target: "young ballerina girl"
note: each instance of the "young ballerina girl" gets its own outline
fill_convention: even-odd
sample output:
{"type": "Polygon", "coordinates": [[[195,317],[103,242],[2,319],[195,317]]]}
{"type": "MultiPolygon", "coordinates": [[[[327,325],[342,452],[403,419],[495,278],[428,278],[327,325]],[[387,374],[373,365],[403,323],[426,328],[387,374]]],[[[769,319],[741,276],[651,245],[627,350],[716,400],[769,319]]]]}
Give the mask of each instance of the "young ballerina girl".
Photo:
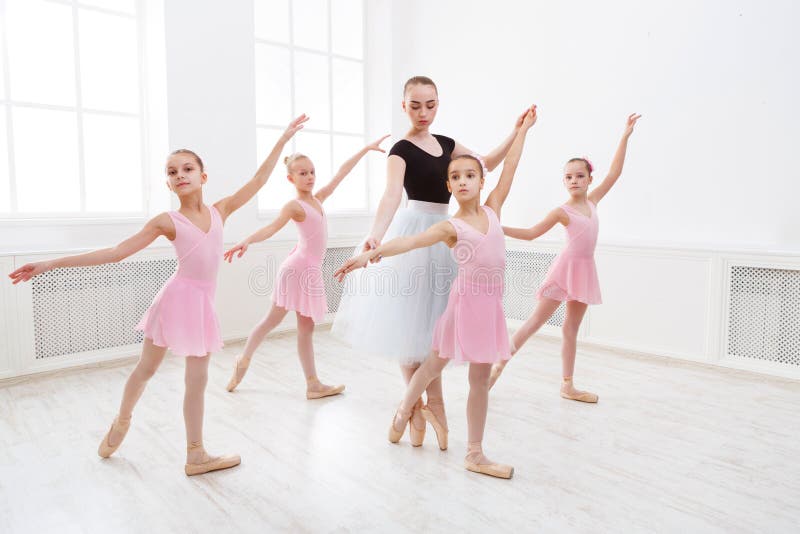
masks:
{"type": "MultiPolygon", "coordinates": [[[[449,288],[457,270],[449,252],[443,243],[380,261],[380,268],[349,276],[330,332],[360,352],[387,358],[398,363],[406,385],[429,352],[435,322],[447,305],[449,288]]],[[[437,223],[447,220],[451,195],[446,186],[448,165],[452,157],[473,152],[451,137],[431,133],[439,107],[439,95],[434,81],[424,76],[414,76],[406,81],[403,90],[402,108],[409,120],[409,131],[391,148],[387,162],[386,186],[369,233],[358,253],[373,249],[383,240],[420,233],[437,223]],[[407,205],[400,207],[404,189],[408,199],[407,205]]],[[[437,418],[437,440],[442,451],[448,447],[446,418],[441,381],[436,378],[426,390],[426,404],[437,418]]],[[[511,133],[494,149],[485,155],[484,162],[491,172],[505,157],[521,125],[525,112],[517,118],[511,133]]],[[[420,412],[423,403],[421,397],[415,405],[409,431],[413,445],[422,446],[426,431],[426,423],[420,412]]]]}
{"type": "Polygon", "coordinates": [[[234,256],[241,257],[250,245],[268,239],[285,226],[291,218],[298,227],[299,243],[280,267],[275,281],[272,307],[262,321],[256,325],[247,340],[243,353],[236,361],[232,376],[227,386],[227,391],[232,392],[244,378],[256,350],[266,335],[280,323],[289,311],[295,311],[297,320],[297,343],[299,359],[306,378],[306,399],[316,399],[339,394],[345,389],[344,385],[330,386],[320,382],[316,373],[312,338],[315,323],[320,322],[328,311],[321,269],[327,243],[327,222],[322,205],[342,181],[369,151],[385,152],[379,145],[389,136],[387,135],[366,146],[344,163],[329,183],[313,194],[316,177],[314,165],[306,155],[294,154],[285,158],[289,181],[294,185],[297,191],[297,198],[288,202],[282,209],[277,219],[270,224],[259,230],[225,253],[225,259],[231,262],[234,256]]]}
{"type": "Polygon", "coordinates": [[[172,242],[178,257],[178,269],[162,288],[136,328],[145,332],[141,358],[127,380],[118,414],[99,446],[98,453],[103,459],[111,456],[121,444],[130,426],[133,411],[148,382],[160,365],[168,348],[176,355],[185,356],[185,394],[183,407],[187,442],[185,473],[190,476],[235,466],[241,462],[238,455],[210,456],[203,447],[204,397],[210,354],[223,346],[214,305],[217,271],[222,259],[222,227],[228,216],[249,201],[267,181],[285,145],[308,119],[304,114],[291,122],[251,180],[232,195],[224,198],[209,207],[203,202],[203,186],[207,180],[202,161],[194,152],[184,149],[173,152],[166,162],[167,187],[178,196],[181,209],[160,214],[147,222],[141,231],[116,246],[83,254],[25,265],[9,274],[15,284],[55,268],[97,265],[120,261],[145,248],[159,236],[164,236],[172,242]]]}
{"type": "MultiPolygon", "coordinates": [[[[389,429],[389,440],[395,444],[400,440],[412,415],[412,409],[422,393],[432,380],[437,379],[449,361],[470,362],[469,377],[470,388],[467,406],[468,444],[465,466],[468,470],[501,478],[511,478],[513,467],[492,462],[483,455],[482,444],[488,407],[488,379],[492,363],[510,358],[508,335],[502,302],[505,261],[504,237],[499,220],[500,210],[508,194],[523,148],[527,132],[537,119],[535,105],[524,117],[521,127],[506,157],[498,184],[488,197],[484,205],[480,206],[480,192],[484,183],[484,170],[480,161],[473,155],[455,156],[448,168],[447,186],[458,202],[459,208],[453,218],[436,224],[426,231],[415,235],[397,238],[347,261],[335,274],[341,281],[345,274],[380,258],[443,242],[453,249],[453,255],[459,267],[457,276],[452,285],[446,309],[435,324],[431,353],[414,374],[389,429]]],[[[438,421],[428,407],[422,407],[421,414],[437,430],[438,421]]]]}
{"type": "MultiPolygon", "coordinates": [[[[552,315],[562,302],[566,302],[566,316],[562,329],[562,367],[563,377],[560,389],[561,398],[596,404],[599,395],[576,389],[573,382],[576,353],[577,334],[588,305],[602,303],[594,258],[594,252],[598,234],[599,224],[596,206],[616,182],[622,171],[628,142],[637,121],[642,115],[632,114],[627,119],[626,127],[606,178],[589,193],[588,189],[592,181],[593,166],[586,157],[569,159],[565,167],[563,180],[570,197],[566,203],[550,212],[541,222],[527,229],[503,227],[505,235],[519,239],[532,240],[544,234],[557,223],[565,225],[567,233],[567,245],[554,261],[537,293],[538,303],[533,313],[514,334],[511,341],[511,355],[515,354],[521,347],[552,315]]],[[[507,364],[507,360],[494,364],[490,379],[490,388],[494,385],[507,364]]]]}

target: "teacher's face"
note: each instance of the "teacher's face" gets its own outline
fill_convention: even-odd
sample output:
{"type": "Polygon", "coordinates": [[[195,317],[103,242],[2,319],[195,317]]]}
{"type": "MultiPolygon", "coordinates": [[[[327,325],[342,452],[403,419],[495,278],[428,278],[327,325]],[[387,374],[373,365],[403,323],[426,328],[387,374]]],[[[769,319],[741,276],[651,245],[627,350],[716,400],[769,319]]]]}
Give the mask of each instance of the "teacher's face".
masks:
{"type": "Polygon", "coordinates": [[[428,129],[435,118],[438,107],[438,96],[435,87],[428,85],[418,84],[409,87],[407,91],[402,105],[405,112],[408,116],[414,128],[422,130],[428,129]]]}

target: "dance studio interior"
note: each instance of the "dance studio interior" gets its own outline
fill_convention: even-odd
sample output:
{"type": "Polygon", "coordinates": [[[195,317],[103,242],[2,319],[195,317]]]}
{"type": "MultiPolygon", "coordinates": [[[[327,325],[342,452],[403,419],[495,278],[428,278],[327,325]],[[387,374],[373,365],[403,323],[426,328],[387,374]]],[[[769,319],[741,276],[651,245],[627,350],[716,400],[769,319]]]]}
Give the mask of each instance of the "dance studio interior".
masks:
{"type": "Polygon", "coordinates": [[[0,339],[0,533],[303,533],[342,532],[797,533],[800,529],[800,169],[796,155],[800,140],[800,2],[793,0],[561,1],[473,0],[0,0],[0,339]]]}

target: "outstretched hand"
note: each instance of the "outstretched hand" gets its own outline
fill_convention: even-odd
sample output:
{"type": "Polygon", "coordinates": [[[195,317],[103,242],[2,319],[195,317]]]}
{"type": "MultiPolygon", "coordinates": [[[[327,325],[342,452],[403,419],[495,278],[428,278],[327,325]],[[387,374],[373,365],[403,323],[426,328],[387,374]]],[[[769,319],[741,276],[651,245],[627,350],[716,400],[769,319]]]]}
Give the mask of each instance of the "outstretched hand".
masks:
{"type": "Polygon", "coordinates": [[[48,262],[37,262],[32,263],[26,264],[9,274],[13,284],[16,284],[20,282],[26,282],[30,280],[34,277],[51,269],[48,262]]]}
{"type": "Polygon", "coordinates": [[[373,151],[378,151],[383,153],[387,152],[379,146],[381,143],[391,135],[387,134],[369,144],[365,147],[368,151],[372,150],[373,151]]]}
{"type": "Polygon", "coordinates": [[[626,122],[626,126],[624,134],[626,136],[630,136],[633,132],[634,127],[637,121],[641,118],[641,114],[634,113],[629,115],[626,122]]]}
{"type": "Polygon", "coordinates": [[[522,118],[521,128],[528,129],[533,126],[536,122],[538,118],[536,105],[532,105],[526,112],[522,118]]]}
{"type": "Polygon", "coordinates": [[[366,267],[370,260],[370,254],[365,253],[358,256],[353,257],[346,261],[332,276],[338,281],[341,282],[345,279],[346,274],[353,270],[366,267]]]}
{"type": "Polygon", "coordinates": [[[243,241],[235,246],[224,253],[224,259],[231,263],[234,256],[241,258],[248,248],[249,242],[243,241]]]}
{"type": "Polygon", "coordinates": [[[282,135],[284,141],[288,141],[290,139],[300,130],[304,127],[304,123],[308,121],[309,117],[305,114],[303,114],[291,121],[285,130],[282,135]]]}

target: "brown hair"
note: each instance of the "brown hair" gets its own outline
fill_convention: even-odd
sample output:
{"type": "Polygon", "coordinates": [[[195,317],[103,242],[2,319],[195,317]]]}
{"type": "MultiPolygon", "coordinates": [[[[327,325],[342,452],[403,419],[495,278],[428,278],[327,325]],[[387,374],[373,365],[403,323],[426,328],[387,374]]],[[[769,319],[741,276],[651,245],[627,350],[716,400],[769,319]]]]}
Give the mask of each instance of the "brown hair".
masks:
{"type": "Polygon", "coordinates": [[[584,163],[590,175],[593,171],[593,167],[591,163],[585,158],[580,157],[576,157],[569,160],[568,160],[567,164],[574,162],[579,161],[584,163]]]}
{"type": "MultiPolygon", "coordinates": [[[[484,177],[483,166],[482,162],[475,156],[468,154],[461,154],[452,158],[450,163],[460,159],[468,159],[473,161],[476,163],[480,173],[480,177],[482,178],[484,177]]],[[[449,164],[448,167],[448,175],[447,179],[449,179],[449,164]]]]}
{"type": "Polygon", "coordinates": [[[188,154],[194,158],[199,166],[202,173],[204,170],[204,165],[200,157],[194,152],[188,149],[179,149],[172,152],[169,156],[180,154],[188,154]]]}
{"type": "Polygon", "coordinates": [[[306,155],[299,153],[294,153],[290,155],[285,157],[283,161],[286,167],[288,172],[291,172],[290,166],[296,160],[305,158],[311,160],[306,155]]]}
{"type": "Polygon", "coordinates": [[[404,98],[409,88],[415,85],[427,85],[432,86],[438,95],[438,89],[436,85],[432,79],[428,77],[424,76],[413,76],[406,81],[404,88],[403,94],[404,98]]]}

